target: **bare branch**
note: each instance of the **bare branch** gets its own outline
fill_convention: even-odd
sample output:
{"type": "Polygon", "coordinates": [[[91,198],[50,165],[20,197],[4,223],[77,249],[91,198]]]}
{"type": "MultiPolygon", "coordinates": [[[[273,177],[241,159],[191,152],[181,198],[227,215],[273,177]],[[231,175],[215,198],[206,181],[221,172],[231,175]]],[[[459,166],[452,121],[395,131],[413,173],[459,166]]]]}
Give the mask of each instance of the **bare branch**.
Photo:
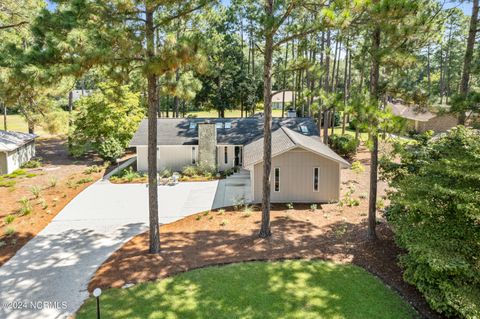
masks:
{"type": "Polygon", "coordinates": [[[18,27],[29,23],[28,21],[21,21],[21,22],[14,24],[6,25],[2,25],[0,26],[0,30],[5,29],[18,27]]]}

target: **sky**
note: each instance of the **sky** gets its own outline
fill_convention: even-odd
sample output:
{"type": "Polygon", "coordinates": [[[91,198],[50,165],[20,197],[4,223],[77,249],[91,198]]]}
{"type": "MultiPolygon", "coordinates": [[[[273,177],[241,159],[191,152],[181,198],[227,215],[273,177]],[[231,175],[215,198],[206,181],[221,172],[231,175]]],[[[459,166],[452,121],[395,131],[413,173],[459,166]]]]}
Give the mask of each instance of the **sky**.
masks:
{"type": "MultiPolygon", "coordinates": [[[[461,1],[463,2],[457,1],[453,1],[443,0],[445,4],[444,5],[445,9],[446,8],[458,7],[463,10],[466,15],[471,15],[472,7],[472,3],[469,1],[461,1]]],[[[47,4],[49,10],[54,10],[55,8],[55,4],[48,0],[46,0],[47,4]]],[[[223,4],[227,4],[231,1],[227,0],[221,0],[223,4]]]]}

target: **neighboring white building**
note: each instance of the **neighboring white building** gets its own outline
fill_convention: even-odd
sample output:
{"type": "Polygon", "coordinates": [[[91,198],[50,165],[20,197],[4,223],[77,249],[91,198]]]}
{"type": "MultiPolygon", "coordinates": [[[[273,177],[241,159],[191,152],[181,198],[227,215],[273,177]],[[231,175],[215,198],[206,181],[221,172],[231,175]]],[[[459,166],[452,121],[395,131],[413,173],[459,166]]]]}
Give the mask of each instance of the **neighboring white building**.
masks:
{"type": "Polygon", "coordinates": [[[294,98],[294,91],[272,91],[272,109],[282,109],[283,101],[285,101],[285,110],[288,110],[292,105],[294,98]]]}
{"type": "Polygon", "coordinates": [[[89,96],[93,94],[94,92],[94,90],[72,90],[72,101],[74,102],[82,98],[83,97],[89,96]]]}
{"type": "MultiPolygon", "coordinates": [[[[187,119],[163,118],[157,120],[157,165],[159,171],[167,168],[181,172],[184,166],[200,164],[212,166],[221,171],[235,167],[242,168],[249,171],[254,202],[260,201],[262,192],[263,148],[263,117],[251,117],[249,118],[216,119],[198,118],[187,119]]],[[[321,142],[316,124],[311,118],[272,118],[272,152],[271,193],[273,202],[298,202],[321,203],[339,200],[341,169],[350,166],[347,162],[327,146],[321,142]]],[[[143,120],[129,145],[137,149],[137,171],[148,171],[148,126],[147,120],[143,120]]]]}
{"type": "Polygon", "coordinates": [[[0,174],[8,174],[19,168],[23,163],[28,162],[31,158],[35,156],[35,139],[38,135],[24,133],[0,130],[0,174]]]}

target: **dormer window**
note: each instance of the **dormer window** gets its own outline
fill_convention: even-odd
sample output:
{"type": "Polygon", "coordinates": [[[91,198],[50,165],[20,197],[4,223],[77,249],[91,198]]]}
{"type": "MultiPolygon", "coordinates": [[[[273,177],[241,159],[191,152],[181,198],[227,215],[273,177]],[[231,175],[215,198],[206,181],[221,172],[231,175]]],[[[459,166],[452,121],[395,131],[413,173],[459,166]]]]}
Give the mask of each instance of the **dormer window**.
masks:
{"type": "Polygon", "coordinates": [[[301,132],[304,133],[308,133],[309,132],[307,126],[303,125],[300,125],[301,132]]]}
{"type": "Polygon", "coordinates": [[[197,125],[198,124],[194,122],[190,122],[189,125],[189,129],[195,129],[197,125]]]}
{"type": "Polygon", "coordinates": [[[231,129],[232,125],[232,123],[230,122],[225,122],[224,125],[225,129],[231,129]]]}
{"type": "Polygon", "coordinates": [[[221,122],[217,122],[216,124],[216,128],[219,129],[223,128],[223,123],[221,122]]]}

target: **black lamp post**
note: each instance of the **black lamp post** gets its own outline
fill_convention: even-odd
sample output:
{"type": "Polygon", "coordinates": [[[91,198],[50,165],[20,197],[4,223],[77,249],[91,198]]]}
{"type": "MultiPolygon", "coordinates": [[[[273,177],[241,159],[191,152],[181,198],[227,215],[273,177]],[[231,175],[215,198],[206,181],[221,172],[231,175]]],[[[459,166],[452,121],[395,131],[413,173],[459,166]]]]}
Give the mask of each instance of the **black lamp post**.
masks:
{"type": "Polygon", "coordinates": [[[93,292],[93,296],[96,298],[97,314],[97,319],[100,319],[100,303],[99,298],[102,292],[103,291],[99,288],[95,288],[93,292]]]}

